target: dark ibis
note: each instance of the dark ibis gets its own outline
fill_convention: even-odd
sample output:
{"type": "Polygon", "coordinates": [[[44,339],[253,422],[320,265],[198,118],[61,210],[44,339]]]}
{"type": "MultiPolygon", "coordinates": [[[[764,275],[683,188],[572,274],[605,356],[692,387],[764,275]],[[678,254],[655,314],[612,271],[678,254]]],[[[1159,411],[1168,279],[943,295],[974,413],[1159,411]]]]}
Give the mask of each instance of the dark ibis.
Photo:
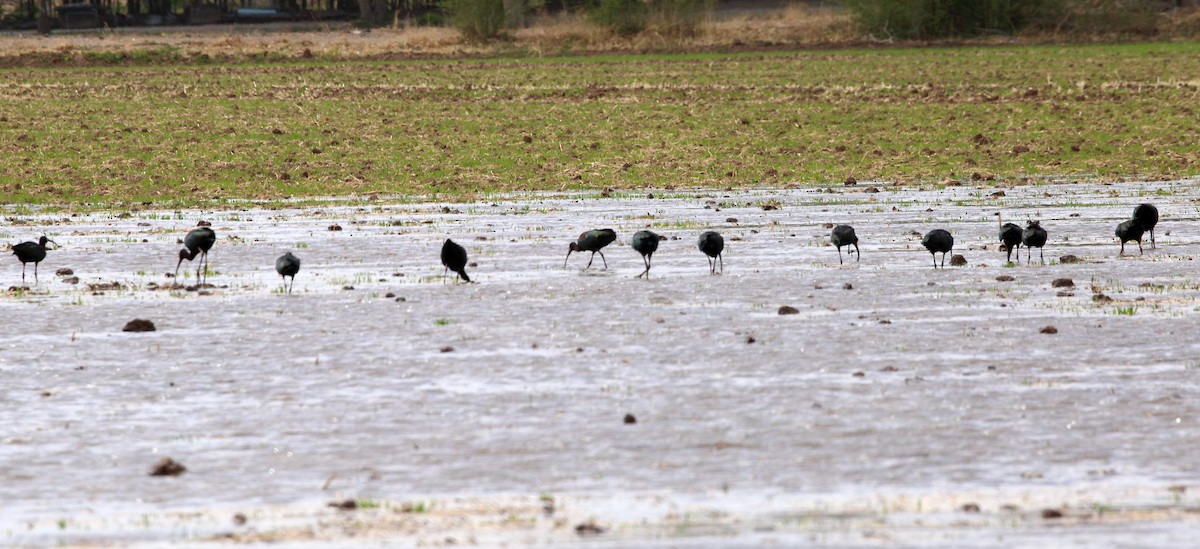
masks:
{"type": "Polygon", "coordinates": [[[938,266],[936,255],[939,252],[943,254],[942,258],[941,267],[944,268],[946,254],[953,249],[954,240],[952,236],[948,231],[941,229],[935,229],[928,232],[922,239],[922,244],[930,251],[933,258],[935,270],[938,266]]]}
{"type": "Polygon", "coordinates": [[[999,231],[999,238],[1007,251],[1007,261],[1011,263],[1014,249],[1018,250],[1018,264],[1019,262],[1019,248],[1022,242],[1023,236],[1023,231],[1019,225],[1012,223],[1002,223],[1002,217],[999,211],[996,215],[1000,224],[999,231]]]}
{"type": "Polygon", "coordinates": [[[722,254],[724,246],[724,240],[722,236],[714,231],[706,231],[699,236],[698,243],[698,247],[707,257],[710,264],[710,273],[715,275],[718,261],[720,262],[721,271],[723,274],[723,263],[722,254]]]}
{"type": "Polygon", "coordinates": [[[607,270],[607,265],[606,260],[601,250],[616,240],[616,233],[611,229],[606,229],[588,230],[579,236],[576,242],[572,242],[569,247],[569,251],[564,262],[564,268],[566,267],[568,259],[572,252],[581,251],[588,251],[592,253],[586,268],[590,268],[596,254],[599,253],[607,270]]]}
{"type": "Polygon", "coordinates": [[[215,243],[216,237],[215,233],[210,227],[199,227],[190,231],[183,240],[184,248],[179,251],[179,259],[175,273],[177,279],[179,268],[183,260],[193,260],[198,255],[202,256],[197,268],[197,284],[201,283],[201,273],[204,272],[204,280],[206,280],[208,262],[207,254],[215,243]]]}
{"type": "Polygon", "coordinates": [[[287,282],[287,277],[291,277],[291,284],[288,285],[287,292],[290,295],[294,282],[294,278],[300,269],[301,260],[290,252],[276,259],[275,266],[277,273],[281,275],[285,283],[287,282]]]}
{"type": "Polygon", "coordinates": [[[1156,207],[1150,204],[1140,204],[1135,209],[1133,215],[1133,220],[1137,221],[1142,226],[1143,230],[1149,232],[1151,237],[1152,248],[1156,248],[1154,233],[1154,229],[1159,219],[1159,213],[1156,207]]]}
{"type": "Polygon", "coordinates": [[[1120,255],[1124,255],[1124,246],[1127,241],[1137,241],[1139,246],[1139,254],[1144,253],[1142,246],[1142,238],[1145,231],[1144,226],[1135,219],[1130,219],[1118,225],[1115,232],[1116,236],[1120,239],[1121,245],[1120,255]]]}
{"type": "Polygon", "coordinates": [[[1048,237],[1047,231],[1040,226],[1040,221],[1028,221],[1026,227],[1023,232],[1022,243],[1027,248],[1027,264],[1030,262],[1031,248],[1038,247],[1041,261],[1044,263],[1044,246],[1048,237]]]}
{"type": "Polygon", "coordinates": [[[841,249],[844,246],[849,247],[853,244],[857,262],[861,256],[858,247],[858,239],[853,228],[848,225],[839,225],[834,227],[831,233],[831,243],[836,246],[839,256],[839,264],[843,264],[841,249]]]}
{"type": "Polygon", "coordinates": [[[45,259],[47,252],[46,244],[51,243],[58,247],[57,243],[43,235],[39,238],[38,242],[24,242],[12,246],[13,253],[22,264],[22,282],[25,282],[25,270],[27,262],[33,262],[35,265],[35,282],[37,281],[38,275],[38,264],[45,259]]]}
{"type": "Polygon", "coordinates": [[[445,271],[452,271],[458,274],[463,281],[470,282],[470,279],[465,270],[468,260],[468,256],[464,247],[454,242],[450,239],[446,239],[440,253],[440,258],[445,269],[443,279],[446,277],[445,271]]]}
{"type": "Polygon", "coordinates": [[[640,274],[635,278],[639,278],[644,275],[648,280],[652,256],[657,249],[661,240],[659,235],[649,230],[644,230],[638,232],[633,235],[631,243],[632,248],[642,256],[645,267],[644,272],[640,274]]]}

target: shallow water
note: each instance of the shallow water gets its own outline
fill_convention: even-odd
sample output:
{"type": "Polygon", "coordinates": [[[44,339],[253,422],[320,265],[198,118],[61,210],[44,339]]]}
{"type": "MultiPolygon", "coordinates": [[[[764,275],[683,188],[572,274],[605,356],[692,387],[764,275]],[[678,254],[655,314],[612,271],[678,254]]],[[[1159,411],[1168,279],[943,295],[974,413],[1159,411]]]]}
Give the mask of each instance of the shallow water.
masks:
{"type": "MultiPolygon", "coordinates": [[[[423,527],[384,529],[359,543],[409,543],[472,539],[482,545],[570,542],[577,522],[593,520],[605,532],[585,539],[598,546],[863,545],[1039,545],[1050,539],[1088,546],[1099,540],[1176,541],[1196,526],[1197,497],[1186,489],[1200,467],[1200,341],[1196,340],[1200,282],[1191,259],[1200,251],[1196,181],[1147,184],[1035,186],[995,188],[781,190],[673,193],[665,197],[524,196],[469,205],[348,200],[315,208],[82,214],[4,214],[2,237],[13,243],[47,232],[60,244],[40,267],[40,282],[0,296],[5,328],[0,340],[0,543],[16,545],[269,541],[306,545],[344,544],[348,535],[304,535],[347,519],[383,525],[404,501],[436,502],[423,527]],[[219,240],[211,255],[210,293],[151,288],[170,284],[179,238],[201,219],[211,221],[219,240]],[[997,210],[1016,223],[1039,218],[1050,233],[1045,264],[1006,266],[995,242],[997,210]],[[1146,200],[1162,211],[1155,249],[1118,258],[1113,227],[1146,200]],[[935,227],[950,229],[969,266],[935,271],[917,235],[935,227]],[[444,283],[437,253],[446,236],[468,247],[474,284],[444,283]],[[573,254],[563,269],[567,243],[584,230],[612,226],[621,237],[584,272],[589,254],[573,254]],[[862,261],[839,266],[826,223],[851,223],[861,240],[862,261]],[[665,235],[648,282],[627,240],[644,226],[665,235]],[[709,227],[726,236],[725,274],[712,277],[694,239],[709,227]],[[303,262],[291,296],[282,294],[273,259],[291,249],[303,262]],[[172,456],[190,469],[178,478],[151,478],[146,470],[162,456],[172,456]],[[379,508],[348,512],[324,508],[325,501],[346,498],[382,503],[379,508]],[[121,333],[132,318],[151,319],[156,333],[121,333]],[[551,517],[540,512],[539,494],[565,502],[551,517]],[[513,530],[500,518],[505,508],[531,527],[513,530]],[[1067,518],[1045,521],[1037,512],[1050,507],[1066,509],[1067,518]],[[118,281],[124,288],[92,293],[86,284],[118,281]],[[52,273],[65,266],[82,280],[73,286],[52,273]],[[245,527],[228,521],[238,509],[253,517],[245,527]],[[1052,288],[1055,278],[1073,278],[1075,288],[1052,288]],[[960,513],[964,502],[977,502],[984,513],[960,513]],[[1079,255],[1086,263],[1058,264],[1063,254],[1079,255]],[[447,519],[473,516],[474,526],[447,519]]],[[[20,264],[6,255],[2,286],[19,285],[20,264]]]]}

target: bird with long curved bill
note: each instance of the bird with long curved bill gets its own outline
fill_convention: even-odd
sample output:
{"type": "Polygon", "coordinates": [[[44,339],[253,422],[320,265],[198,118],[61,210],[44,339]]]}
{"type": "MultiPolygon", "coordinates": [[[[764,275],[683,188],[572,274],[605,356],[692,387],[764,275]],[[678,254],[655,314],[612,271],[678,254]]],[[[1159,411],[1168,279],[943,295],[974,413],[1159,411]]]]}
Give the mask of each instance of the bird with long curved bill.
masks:
{"type": "Polygon", "coordinates": [[[698,243],[698,248],[706,255],[710,265],[710,274],[716,274],[718,261],[720,263],[720,269],[723,274],[723,263],[722,254],[724,247],[724,239],[720,234],[714,231],[706,231],[699,236],[698,243]]]}
{"type": "Polygon", "coordinates": [[[281,277],[287,283],[287,277],[291,277],[291,284],[287,285],[287,293],[290,294],[294,285],[295,276],[300,269],[301,264],[300,259],[290,252],[288,252],[276,259],[275,268],[277,272],[281,277]]]}
{"type": "Polygon", "coordinates": [[[183,240],[184,249],[179,250],[179,258],[174,276],[177,280],[179,268],[183,260],[192,261],[199,254],[201,259],[197,267],[197,285],[206,281],[208,262],[207,255],[215,243],[216,237],[215,233],[210,227],[199,227],[190,231],[183,240]],[[201,273],[204,275],[202,280],[201,273]]]}
{"type": "Polygon", "coordinates": [[[839,256],[839,264],[843,264],[841,249],[844,245],[845,247],[853,246],[857,263],[861,258],[858,246],[858,239],[852,226],[846,225],[839,225],[833,228],[830,238],[832,245],[836,246],[839,256]]]}
{"type": "Polygon", "coordinates": [[[25,269],[27,263],[32,262],[35,264],[35,283],[38,279],[38,264],[47,256],[47,243],[54,244],[56,249],[59,245],[55,242],[44,235],[36,242],[24,242],[12,246],[13,253],[22,264],[22,282],[25,282],[25,269]]]}
{"type": "Polygon", "coordinates": [[[653,254],[658,248],[661,237],[657,234],[648,230],[643,230],[634,234],[631,241],[631,247],[641,255],[645,266],[645,270],[634,278],[640,278],[644,275],[648,279],[651,266],[651,259],[653,254]]]}
{"type": "Polygon", "coordinates": [[[593,252],[585,269],[590,268],[596,254],[599,253],[607,270],[607,264],[602,249],[616,240],[617,234],[611,229],[606,228],[587,231],[581,234],[575,242],[570,243],[568,253],[564,262],[565,269],[571,253],[578,251],[582,252],[586,251],[593,252]]]}
{"type": "Polygon", "coordinates": [[[954,242],[953,236],[948,231],[941,229],[933,229],[926,234],[922,240],[923,246],[933,255],[934,269],[938,268],[936,253],[942,253],[942,258],[941,267],[944,268],[945,262],[945,257],[948,252],[952,251],[954,242]]]}
{"type": "Polygon", "coordinates": [[[440,258],[442,263],[445,268],[443,281],[446,277],[445,271],[454,271],[464,282],[472,282],[465,271],[465,268],[468,262],[468,256],[465,248],[449,239],[446,239],[440,253],[440,258]]]}

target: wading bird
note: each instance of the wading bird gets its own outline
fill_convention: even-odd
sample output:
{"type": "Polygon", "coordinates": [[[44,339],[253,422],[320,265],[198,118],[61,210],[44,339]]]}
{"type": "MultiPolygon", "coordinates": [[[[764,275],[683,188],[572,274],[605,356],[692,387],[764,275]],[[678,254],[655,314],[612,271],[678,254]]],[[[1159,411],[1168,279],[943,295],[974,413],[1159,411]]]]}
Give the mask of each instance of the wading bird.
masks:
{"type": "Polygon", "coordinates": [[[287,277],[291,277],[291,283],[287,288],[287,293],[290,294],[294,285],[294,279],[300,268],[300,259],[295,256],[290,252],[276,259],[275,266],[277,273],[281,275],[285,283],[287,283],[287,277]]]}
{"type": "Polygon", "coordinates": [[[465,267],[468,261],[468,256],[465,248],[449,239],[446,239],[441,250],[440,257],[442,263],[445,268],[443,279],[446,277],[446,271],[452,271],[458,274],[463,281],[470,282],[470,279],[465,271],[465,267]]]}
{"type": "Polygon", "coordinates": [[[607,265],[606,260],[601,250],[606,246],[616,240],[616,233],[611,229],[605,229],[588,230],[579,236],[576,242],[570,244],[568,253],[564,262],[564,269],[572,252],[581,251],[586,251],[593,252],[585,269],[590,268],[596,254],[599,253],[607,270],[607,265]]]}
{"type": "Polygon", "coordinates": [[[198,255],[202,256],[197,268],[197,284],[201,283],[206,280],[208,262],[207,255],[215,243],[216,237],[215,233],[210,227],[199,227],[190,231],[183,240],[184,248],[179,251],[179,259],[175,273],[175,278],[177,279],[179,268],[183,260],[193,260],[198,255]],[[203,281],[200,276],[204,273],[203,281]]]}
{"type": "Polygon", "coordinates": [[[644,275],[648,280],[652,256],[659,246],[660,236],[652,231],[646,230],[637,232],[633,235],[631,243],[632,248],[642,256],[645,267],[644,272],[640,274],[635,278],[639,278],[644,275]]]}
{"type": "Polygon", "coordinates": [[[1021,244],[1023,236],[1023,232],[1019,225],[1012,223],[1002,223],[1002,217],[999,211],[996,215],[1000,224],[999,233],[999,239],[1003,244],[1007,251],[1007,261],[1011,263],[1014,249],[1018,251],[1017,258],[1019,264],[1019,247],[1021,244]]]}
{"type": "Polygon", "coordinates": [[[1120,255],[1124,255],[1124,246],[1127,241],[1137,241],[1139,248],[1139,254],[1143,254],[1142,239],[1144,232],[1144,226],[1135,219],[1130,219],[1119,224],[1116,229],[1115,234],[1120,239],[1121,245],[1120,255]]]}
{"type": "Polygon", "coordinates": [[[1038,247],[1039,249],[1040,260],[1044,263],[1044,246],[1048,238],[1048,234],[1046,230],[1040,226],[1040,221],[1028,221],[1027,225],[1023,232],[1022,243],[1027,248],[1027,264],[1030,262],[1031,248],[1038,247]]]}
{"type": "Polygon", "coordinates": [[[1133,215],[1133,220],[1137,221],[1142,227],[1146,231],[1150,233],[1152,245],[1152,249],[1156,247],[1154,233],[1154,229],[1159,219],[1159,213],[1156,207],[1150,204],[1140,204],[1135,209],[1133,215]]]}
{"type": "Polygon", "coordinates": [[[12,246],[13,253],[22,264],[22,282],[25,282],[25,267],[28,262],[33,262],[35,265],[35,283],[38,278],[38,264],[45,259],[47,252],[46,244],[51,243],[58,247],[57,243],[43,235],[39,238],[38,242],[24,242],[12,246]]]}
{"type": "Polygon", "coordinates": [[[861,256],[858,247],[858,239],[853,228],[848,225],[839,225],[834,227],[831,233],[831,243],[836,246],[839,256],[839,264],[843,264],[841,251],[841,247],[853,245],[856,256],[856,261],[860,260],[861,256]]]}
{"type": "Polygon", "coordinates": [[[698,248],[707,256],[710,266],[710,274],[715,274],[718,261],[720,262],[720,269],[723,274],[723,263],[722,254],[724,246],[724,240],[722,236],[714,231],[706,231],[699,236],[698,243],[698,248]]]}
{"type": "Polygon", "coordinates": [[[946,254],[952,250],[954,242],[952,235],[948,231],[941,229],[935,229],[930,231],[923,237],[922,242],[923,246],[927,248],[933,256],[934,265],[935,269],[938,268],[936,253],[943,253],[942,258],[941,267],[944,268],[945,258],[946,254]]]}

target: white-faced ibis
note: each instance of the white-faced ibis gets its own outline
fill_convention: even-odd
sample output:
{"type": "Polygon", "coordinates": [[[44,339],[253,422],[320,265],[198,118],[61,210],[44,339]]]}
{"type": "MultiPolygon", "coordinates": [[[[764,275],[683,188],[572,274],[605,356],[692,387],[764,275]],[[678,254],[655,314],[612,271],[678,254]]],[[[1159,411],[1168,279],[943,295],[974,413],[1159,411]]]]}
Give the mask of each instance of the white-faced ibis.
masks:
{"type": "Polygon", "coordinates": [[[1123,255],[1125,242],[1137,240],[1139,247],[1139,254],[1144,253],[1142,246],[1142,238],[1145,231],[1144,226],[1135,219],[1130,219],[1119,224],[1116,229],[1115,234],[1120,239],[1121,245],[1120,255],[1123,255]]]}
{"type": "Polygon", "coordinates": [[[1140,204],[1135,209],[1133,215],[1133,219],[1141,225],[1144,231],[1149,231],[1152,243],[1152,248],[1156,248],[1154,233],[1154,229],[1159,219],[1159,213],[1156,207],[1150,204],[1140,204]]]}
{"type": "Polygon", "coordinates": [[[997,212],[998,224],[1000,224],[999,233],[999,238],[1007,251],[1007,262],[1011,262],[1014,249],[1018,250],[1018,264],[1019,262],[1019,247],[1021,244],[1023,236],[1023,231],[1018,224],[1010,223],[1002,223],[1002,217],[1000,212],[997,212]]]}
{"type": "Polygon", "coordinates": [[[710,266],[710,273],[715,274],[718,261],[720,262],[721,271],[723,274],[723,263],[722,254],[724,246],[724,240],[722,236],[714,231],[706,231],[699,236],[698,243],[698,248],[707,256],[710,266]]]}
{"type": "Polygon", "coordinates": [[[1031,248],[1038,247],[1041,261],[1044,263],[1044,246],[1048,237],[1047,231],[1041,227],[1039,221],[1028,221],[1027,225],[1023,232],[1022,243],[1027,248],[1027,264],[1030,262],[1031,248]]]}
{"type": "Polygon", "coordinates": [[[944,268],[946,254],[953,249],[954,240],[952,236],[948,231],[941,229],[935,229],[930,231],[923,237],[922,242],[923,246],[927,248],[933,256],[935,270],[938,266],[936,255],[939,252],[943,254],[941,266],[944,268]]]}
{"type": "Polygon", "coordinates": [[[24,242],[12,246],[13,253],[22,264],[22,282],[25,282],[25,267],[28,262],[33,262],[35,265],[35,282],[37,281],[38,275],[38,264],[45,259],[47,252],[46,244],[51,243],[58,247],[57,243],[43,235],[39,238],[38,242],[24,242]]]}
{"type": "Polygon", "coordinates": [[[287,277],[291,277],[291,284],[288,285],[287,292],[290,294],[294,285],[294,278],[300,269],[300,259],[290,252],[276,259],[275,268],[278,274],[283,278],[285,283],[287,282],[287,277]]]}
{"type": "MultiPolygon", "coordinates": [[[[468,256],[465,248],[449,239],[446,239],[441,250],[440,257],[445,270],[456,272],[463,281],[470,282],[470,279],[465,271],[468,260],[468,256]]],[[[444,270],[444,280],[446,275],[444,270]]]]}
{"type": "Polygon", "coordinates": [[[183,260],[192,260],[198,255],[202,256],[197,268],[197,284],[201,283],[201,272],[206,280],[208,260],[206,255],[215,243],[216,237],[215,233],[210,227],[199,227],[190,231],[184,238],[184,249],[179,251],[179,259],[175,273],[177,279],[179,268],[183,260]]]}
{"type": "Polygon", "coordinates": [[[858,247],[858,239],[853,228],[848,225],[839,225],[834,227],[831,233],[831,243],[836,246],[839,256],[839,264],[843,263],[841,251],[841,247],[854,245],[857,262],[861,257],[858,247]]]}
{"type": "Polygon", "coordinates": [[[632,238],[631,245],[634,250],[641,254],[645,266],[645,270],[635,278],[639,278],[644,275],[649,279],[649,271],[651,267],[651,260],[653,253],[657,250],[660,240],[660,235],[648,230],[643,230],[634,234],[632,238]]]}
{"type": "Polygon", "coordinates": [[[588,230],[579,236],[576,242],[572,242],[569,247],[569,251],[564,262],[564,268],[566,267],[568,259],[572,252],[579,251],[589,251],[593,253],[585,269],[590,268],[595,255],[599,252],[606,270],[607,266],[606,260],[601,250],[606,246],[616,240],[616,233],[611,229],[607,229],[588,230]]]}

